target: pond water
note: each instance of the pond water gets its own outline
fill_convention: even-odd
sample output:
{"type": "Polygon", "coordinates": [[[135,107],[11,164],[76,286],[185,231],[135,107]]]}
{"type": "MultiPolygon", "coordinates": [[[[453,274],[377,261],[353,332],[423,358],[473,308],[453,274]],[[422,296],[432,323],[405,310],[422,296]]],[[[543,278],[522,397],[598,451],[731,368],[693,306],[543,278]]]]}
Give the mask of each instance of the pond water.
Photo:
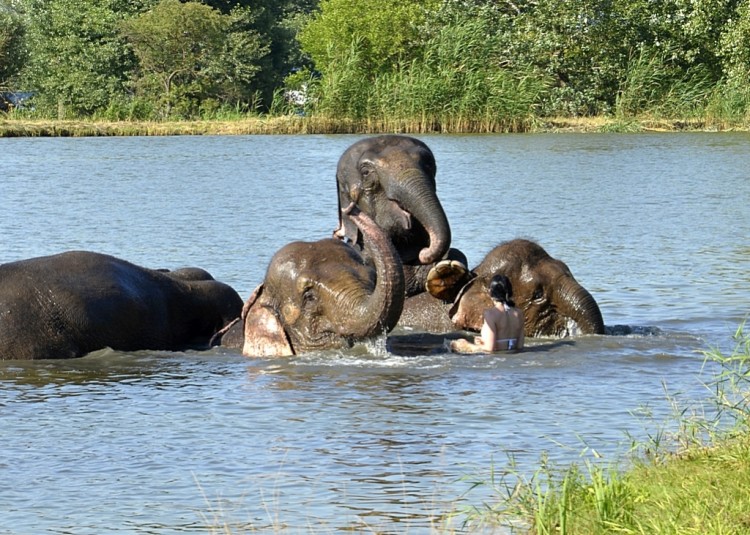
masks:
{"type": "MultiPolygon", "coordinates": [[[[520,355],[462,357],[433,351],[434,347],[399,353],[384,339],[344,352],[315,353],[287,359],[249,359],[231,351],[122,353],[106,350],[72,361],[0,362],[0,424],[4,453],[0,458],[0,533],[73,534],[234,531],[421,533],[446,526],[442,514],[493,498],[486,484],[468,492],[471,482],[510,467],[530,476],[544,453],[559,464],[595,457],[613,461],[627,451],[631,438],[643,439],[671,415],[670,395],[685,401],[703,399],[710,376],[700,350],[732,347],[731,336],[750,311],[750,135],[712,134],[599,134],[420,136],[436,152],[438,191],[452,226],[454,242],[475,265],[496,244],[515,237],[532,238],[567,265],[598,302],[611,335],[558,340],[537,339],[520,355]]],[[[358,136],[0,139],[0,263],[79,248],[109,253],[148,267],[202,266],[247,297],[261,279],[272,253],[289,241],[327,238],[337,225],[335,171],[337,158],[358,136]]]]}

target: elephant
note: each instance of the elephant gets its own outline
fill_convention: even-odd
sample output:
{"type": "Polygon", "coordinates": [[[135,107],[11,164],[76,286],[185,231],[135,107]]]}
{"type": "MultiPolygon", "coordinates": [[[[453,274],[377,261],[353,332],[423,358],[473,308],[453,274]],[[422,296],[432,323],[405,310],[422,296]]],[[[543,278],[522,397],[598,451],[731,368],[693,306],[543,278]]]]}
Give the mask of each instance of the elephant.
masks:
{"type": "Polygon", "coordinates": [[[419,329],[433,333],[445,333],[458,330],[480,332],[482,324],[483,311],[492,306],[487,287],[494,274],[505,274],[512,282],[514,302],[525,312],[525,336],[530,337],[546,336],[561,337],[577,334],[604,334],[605,330],[602,316],[597,303],[588,291],[578,283],[565,263],[552,257],[537,243],[523,239],[515,239],[499,245],[492,249],[472,272],[473,277],[456,292],[453,302],[440,300],[427,293],[411,297],[406,300],[399,326],[419,329]]]}
{"type": "MultiPolygon", "coordinates": [[[[425,143],[417,139],[401,135],[383,135],[354,142],[340,157],[336,172],[340,208],[355,202],[359,209],[375,221],[392,241],[400,257],[404,269],[406,296],[424,292],[428,272],[438,261],[448,258],[466,264],[466,257],[459,251],[451,248],[451,230],[444,210],[437,196],[435,179],[436,165],[433,153],[425,143]]],[[[335,236],[350,241],[363,251],[366,239],[350,218],[340,211],[338,228],[334,232],[335,236]]]]}
{"type": "Polygon", "coordinates": [[[254,291],[244,306],[241,315],[233,325],[218,333],[213,344],[242,350],[243,355],[261,357],[289,356],[317,350],[346,349],[355,343],[389,332],[397,324],[404,303],[404,277],[400,259],[391,241],[372,219],[355,207],[352,202],[344,211],[365,239],[374,264],[367,263],[357,248],[337,238],[328,238],[313,242],[291,242],[277,251],[269,263],[264,280],[254,291]]]}
{"type": "Polygon", "coordinates": [[[242,299],[232,287],[213,279],[209,273],[199,268],[187,268],[175,271],[147,269],[109,255],[86,251],[70,251],[64,253],[12,262],[0,265],[0,359],[16,360],[77,358],[106,347],[122,351],[149,350],[178,350],[194,347],[207,347],[212,334],[235,318],[242,311],[242,299]]]}

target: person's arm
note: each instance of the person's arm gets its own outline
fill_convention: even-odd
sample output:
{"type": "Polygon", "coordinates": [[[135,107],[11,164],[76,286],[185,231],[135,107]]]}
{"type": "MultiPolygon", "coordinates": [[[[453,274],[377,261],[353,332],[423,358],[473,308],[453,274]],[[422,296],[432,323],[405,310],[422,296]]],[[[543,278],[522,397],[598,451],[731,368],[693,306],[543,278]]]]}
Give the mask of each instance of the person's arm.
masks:
{"type": "Polygon", "coordinates": [[[484,319],[480,334],[481,339],[477,341],[477,345],[480,345],[484,351],[493,352],[495,348],[496,340],[496,332],[494,327],[491,323],[490,311],[484,312],[484,319]]]}
{"type": "Polygon", "coordinates": [[[490,353],[494,351],[496,336],[494,329],[490,325],[488,319],[488,313],[485,311],[483,325],[480,333],[481,337],[475,337],[475,344],[463,338],[453,341],[450,346],[453,351],[464,353],[490,353]]]}

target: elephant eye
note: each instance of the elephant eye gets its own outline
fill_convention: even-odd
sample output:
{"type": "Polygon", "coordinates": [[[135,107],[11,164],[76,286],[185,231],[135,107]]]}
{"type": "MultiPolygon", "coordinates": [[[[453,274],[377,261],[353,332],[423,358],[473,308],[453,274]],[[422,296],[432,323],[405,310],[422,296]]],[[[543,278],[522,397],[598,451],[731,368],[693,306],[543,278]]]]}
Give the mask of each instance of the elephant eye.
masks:
{"type": "Polygon", "coordinates": [[[307,304],[315,301],[316,297],[315,285],[314,284],[309,276],[301,275],[296,281],[297,289],[297,294],[299,298],[303,304],[307,304]]]}
{"type": "Polygon", "coordinates": [[[544,293],[543,288],[539,287],[537,287],[534,292],[532,297],[532,301],[533,300],[537,301],[543,299],[544,295],[544,293]]]}
{"type": "Polygon", "coordinates": [[[363,185],[366,187],[371,187],[376,179],[376,175],[374,166],[369,162],[363,164],[360,168],[360,175],[362,179],[363,185]]]}
{"type": "Polygon", "coordinates": [[[312,288],[307,288],[303,293],[302,298],[305,303],[310,303],[315,301],[316,297],[315,293],[312,288]]]}

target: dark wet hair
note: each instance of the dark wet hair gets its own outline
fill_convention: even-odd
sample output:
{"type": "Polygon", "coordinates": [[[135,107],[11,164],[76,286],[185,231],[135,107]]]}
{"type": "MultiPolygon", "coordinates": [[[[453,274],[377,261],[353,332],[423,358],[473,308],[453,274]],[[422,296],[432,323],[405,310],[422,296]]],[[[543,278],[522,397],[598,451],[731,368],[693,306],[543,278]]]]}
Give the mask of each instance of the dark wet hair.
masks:
{"type": "Polygon", "coordinates": [[[504,275],[498,274],[491,279],[489,287],[489,294],[493,301],[499,302],[511,307],[515,307],[515,303],[512,299],[513,293],[512,285],[508,277],[504,275]]]}

